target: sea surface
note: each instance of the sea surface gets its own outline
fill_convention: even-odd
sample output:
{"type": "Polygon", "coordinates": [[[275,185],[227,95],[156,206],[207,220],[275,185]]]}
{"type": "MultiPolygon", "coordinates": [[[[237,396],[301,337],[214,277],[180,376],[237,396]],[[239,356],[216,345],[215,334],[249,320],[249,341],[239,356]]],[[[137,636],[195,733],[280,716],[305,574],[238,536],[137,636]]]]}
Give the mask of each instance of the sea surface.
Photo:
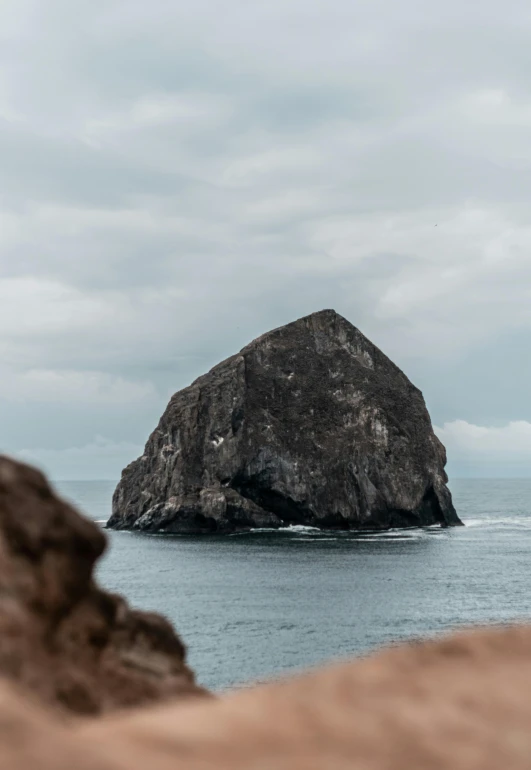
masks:
{"type": "MultiPolygon", "coordinates": [[[[162,612],[171,619],[189,648],[189,661],[202,685],[218,690],[259,681],[336,658],[358,655],[399,640],[435,635],[463,625],[531,620],[531,479],[521,480],[456,480],[451,484],[455,505],[467,527],[452,529],[433,528],[364,535],[325,533],[296,526],[284,533],[265,531],[233,536],[172,537],[109,531],[110,547],[97,572],[104,587],[123,594],[137,607],[162,612]]],[[[58,482],[60,492],[75,503],[84,514],[103,525],[109,515],[114,482],[58,482]]]]}

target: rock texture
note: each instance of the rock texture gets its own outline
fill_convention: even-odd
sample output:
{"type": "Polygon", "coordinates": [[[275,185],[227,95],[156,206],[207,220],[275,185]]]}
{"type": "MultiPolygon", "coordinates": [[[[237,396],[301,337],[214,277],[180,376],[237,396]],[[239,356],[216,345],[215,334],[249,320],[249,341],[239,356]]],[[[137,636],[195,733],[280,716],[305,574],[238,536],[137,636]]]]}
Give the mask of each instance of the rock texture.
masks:
{"type": "Polygon", "coordinates": [[[174,396],[147,444],[143,456],[126,468],[115,494],[109,527],[173,533],[223,533],[254,528],[303,524],[321,528],[374,529],[459,523],[447,485],[445,449],[434,434],[421,392],[411,384],[407,377],[357,329],[332,310],[324,310],[266,334],[174,396]]]}
{"type": "Polygon", "coordinates": [[[37,699],[69,713],[95,714],[168,696],[199,694],[192,672],[185,665],[185,649],[169,622],[156,615],[132,610],[122,598],[102,591],[93,580],[94,565],[105,549],[105,535],[97,525],[81,516],[55,495],[40,472],[0,456],[0,676],[10,680],[37,699]]]}
{"type": "Polygon", "coordinates": [[[280,683],[255,688],[207,703],[180,707],[157,707],[153,710],[89,726],[84,733],[121,756],[131,756],[129,769],[147,767],[153,770],[266,770],[490,770],[523,770],[531,767],[531,628],[516,628],[503,631],[478,631],[418,645],[407,645],[364,660],[328,668],[280,683]]]}
{"type": "Polygon", "coordinates": [[[528,770],[531,763],[531,629],[523,627],[504,630],[482,630],[459,635],[439,641],[401,647],[361,661],[347,663],[288,680],[215,699],[183,701],[64,727],[19,699],[0,683],[0,769],[14,770],[154,770],[410,770],[528,770]]]}

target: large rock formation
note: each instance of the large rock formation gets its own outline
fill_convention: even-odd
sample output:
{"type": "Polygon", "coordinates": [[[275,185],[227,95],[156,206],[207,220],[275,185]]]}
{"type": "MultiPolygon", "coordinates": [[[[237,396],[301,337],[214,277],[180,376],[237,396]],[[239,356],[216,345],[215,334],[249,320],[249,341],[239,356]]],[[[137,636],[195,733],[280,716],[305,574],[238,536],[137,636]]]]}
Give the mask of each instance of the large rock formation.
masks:
{"type": "Polygon", "coordinates": [[[125,469],[115,494],[109,527],[173,533],[221,533],[254,528],[303,524],[322,528],[373,529],[459,523],[447,485],[445,450],[433,432],[422,394],[394,364],[358,330],[332,310],[321,311],[264,335],[172,397],[159,425],[148,440],[143,456],[125,469]]]}
{"type": "Polygon", "coordinates": [[[97,525],[81,516],[55,495],[42,475],[34,469],[0,456],[0,676],[11,680],[35,698],[63,711],[81,714],[94,714],[175,695],[193,695],[201,693],[185,663],[185,649],[169,622],[157,615],[132,610],[122,598],[102,591],[93,580],[93,566],[105,549],[105,535],[97,525]]]}

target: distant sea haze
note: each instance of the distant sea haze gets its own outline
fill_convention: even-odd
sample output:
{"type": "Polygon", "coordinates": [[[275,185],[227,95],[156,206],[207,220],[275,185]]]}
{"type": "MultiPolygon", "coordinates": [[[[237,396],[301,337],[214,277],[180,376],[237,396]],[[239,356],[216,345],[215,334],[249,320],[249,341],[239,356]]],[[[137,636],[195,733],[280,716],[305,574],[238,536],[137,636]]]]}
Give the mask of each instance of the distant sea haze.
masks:
{"type": "MultiPolygon", "coordinates": [[[[191,664],[201,683],[216,690],[259,680],[340,657],[357,655],[397,640],[436,634],[463,625],[506,622],[531,618],[531,479],[456,479],[451,485],[457,511],[467,526],[463,528],[411,530],[365,535],[331,532],[295,527],[285,532],[261,532],[231,536],[171,537],[109,531],[110,548],[99,569],[99,580],[109,589],[123,594],[136,606],[165,613],[173,622],[189,648],[191,664]]],[[[59,482],[58,489],[89,517],[103,524],[109,516],[114,482],[106,481],[59,482]]]]}

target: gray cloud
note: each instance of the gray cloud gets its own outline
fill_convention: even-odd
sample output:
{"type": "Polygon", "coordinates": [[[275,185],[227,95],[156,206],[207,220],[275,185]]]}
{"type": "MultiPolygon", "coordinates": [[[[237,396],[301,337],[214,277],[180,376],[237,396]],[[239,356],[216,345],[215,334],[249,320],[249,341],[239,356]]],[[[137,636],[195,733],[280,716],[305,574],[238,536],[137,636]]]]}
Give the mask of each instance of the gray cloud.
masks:
{"type": "MultiPolygon", "coordinates": [[[[100,448],[112,468],[130,447],[141,445],[170,394],[265,330],[322,307],[335,306],[395,359],[423,390],[437,424],[493,428],[531,418],[527,387],[529,366],[523,353],[530,341],[531,160],[530,127],[531,17],[520,0],[488,1],[469,9],[452,0],[436,10],[417,0],[357,2],[330,0],[241,3],[98,0],[88,2],[4,0],[0,8],[0,325],[0,415],[3,449],[41,458],[55,474],[101,474],[100,448]]],[[[442,427],[459,452],[458,432],[442,427]]],[[[475,452],[470,440],[463,451],[475,452]]]]}

